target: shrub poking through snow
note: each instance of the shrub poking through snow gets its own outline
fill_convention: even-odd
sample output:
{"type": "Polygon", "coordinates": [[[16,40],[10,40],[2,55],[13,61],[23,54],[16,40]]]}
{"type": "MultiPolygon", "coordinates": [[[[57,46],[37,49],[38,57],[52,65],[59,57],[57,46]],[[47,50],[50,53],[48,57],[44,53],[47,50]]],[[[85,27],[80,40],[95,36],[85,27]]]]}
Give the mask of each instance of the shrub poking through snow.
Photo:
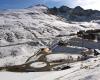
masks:
{"type": "Polygon", "coordinates": [[[16,57],[17,55],[18,50],[17,52],[17,50],[13,50],[12,52],[11,50],[11,56],[16,57]]]}
{"type": "Polygon", "coordinates": [[[90,69],[90,66],[92,65],[84,64],[82,61],[80,69],[90,69]]]}
{"type": "Polygon", "coordinates": [[[7,36],[6,39],[8,42],[14,42],[14,37],[12,33],[6,33],[7,36]]]}

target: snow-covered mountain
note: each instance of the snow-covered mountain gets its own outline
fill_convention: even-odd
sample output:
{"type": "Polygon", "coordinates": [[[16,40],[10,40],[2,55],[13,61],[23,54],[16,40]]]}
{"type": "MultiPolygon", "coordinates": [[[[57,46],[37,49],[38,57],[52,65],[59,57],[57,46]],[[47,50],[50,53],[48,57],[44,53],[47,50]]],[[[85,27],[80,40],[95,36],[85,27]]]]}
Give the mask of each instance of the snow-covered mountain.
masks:
{"type": "Polygon", "coordinates": [[[55,7],[51,8],[49,8],[48,12],[52,14],[60,16],[66,18],[67,20],[76,21],[85,21],[98,20],[100,19],[100,11],[96,10],[88,9],[89,10],[84,10],[82,7],[78,6],[74,8],[70,8],[66,6],[62,6],[58,8],[55,7]]]}
{"type": "MultiPolygon", "coordinates": [[[[71,38],[74,37],[69,35],[74,34],[75,34],[80,30],[99,29],[100,29],[100,22],[99,17],[100,13],[99,11],[85,10],[84,10],[79,7],[77,7],[73,9],[66,7],[65,6],[60,9],[62,12],[59,13],[58,11],[55,16],[55,11],[53,15],[49,10],[53,10],[44,5],[35,5],[37,6],[32,6],[25,9],[15,9],[13,10],[11,9],[0,11],[0,67],[2,66],[23,64],[26,60],[29,57],[35,53],[39,48],[48,46],[54,42],[54,43],[58,41],[56,40],[63,40],[67,41],[71,38]],[[62,36],[60,37],[56,37],[60,35],[62,36]],[[87,19],[89,19],[88,23],[87,20],[87,19]],[[71,12],[70,15],[69,14],[69,12],[71,12]],[[82,20],[79,22],[77,21],[82,20]],[[70,18],[71,16],[73,18],[70,18]],[[74,20],[77,19],[76,21],[74,20]],[[82,11],[82,15],[81,13],[82,11]],[[70,17],[68,17],[69,15],[70,17]],[[86,18],[86,22],[85,20],[86,18]],[[65,9],[62,9],[63,8],[65,9]],[[92,12],[94,13],[91,13],[92,12]],[[83,21],[85,22],[82,22],[83,21]]],[[[64,76],[65,78],[63,78],[64,73],[64,71],[57,74],[59,75],[57,77],[52,76],[56,74],[57,73],[50,73],[50,74],[53,78],[47,80],[72,80],[74,79],[68,76],[68,78],[68,79],[66,78],[67,76],[64,76]],[[60,76],[64,79],[54,79],[60,76]]],[[[78,70],[77,75],[75,74],[76,77],[78,74],[78,72],[80,73],[83,71],[79,71],[78,70]]],[[[41,80],[36,78],[32,80],[41,80]]],[[[75,79],[76,80],[80,79],[79,78],[79,77],[75,79]]],[[[86,80],[87,78],[83,79],[80,80],[86,80]]],[[[77,49],[81,50],[81,49],[77,47],[77,49]]],[[[44,73],[41,75],[46,74],[48,73],[44,73]]],[[[99,65],[99,62],[96,63],[99,65]]],[[[68,73],[65,70],[66,74],[68,73]]],[[[45,80],[43,76],[43,80],[45,80]]],[[[91,72],[90,70],[89,74],[91,72]]],[[[93,71],[95,70],[94,68],[93,71]]],[[[38,75],[39,76],[41,73],[38,75]]],[[[47,76],[46,79],[48,76],[47,74],[47,76]]],[[[25,79],[24,77],[23,80],[25,79]]],[[[74,48],[76,48],[75,46],[74,48]]],[[[69,47],[68,49],[70,49],[69,47]]],[[[98,57],[97,59],[99,59],[98,57]]],[[[99,74],[98,72],[97,74],[99,74]]],[[[82,76],[80,77],[82,78],[82,76]]],[[[73,72],[73,69],[72,70],[73,72]]],[[[26,73],[25,74],[26,76],[26,73]]],[[[16,75],[15,76],[16,78],[16,75]]]]}
{"type": "MultiPolygon", "coordinates": [[[[65,18],[64,18],[50,14],[48,12],[48,8],[46,6],[42,5],[35,5],[37,6],[32,6],[25,9],[18,9],[10,10],[12,9],[5,10],[0,12],[0,55],[1,59],[0,62],[4,64],[2,65],[7,64],[3,62],[4,58],[9,63],[13,60],[9,61],[9,58],[13,56],[14,55],[18,57],[19,59],[23,59],[21,58],[19,58],[19,54],[22,57],[22,56],[26,56],[22,58],[24,58],[26,59],[26,57],[31,55],[40,47],[43,47],[48,45],[54,41],[56,37],[56,36],[61,35],[67,35],[67,37],[64,37],[64,39],[69,39],[70,37],[68,35],[72,34],[70,33],[75,33],[80,30],[84,30],[91,29],[100,28],[99,21],[100,20],[96,21],[84,22],[80,22],[66,21],[65,18]]],[[[16,62],[16,57],[15,57],[11,59],[15,59],[14,60],[13,64],[14,63],[16,62]]],[[[24,60],[23,61],[19,60],[19,62],[17,60],[18,64],[20,61],[22,63],[24,60]]]]}

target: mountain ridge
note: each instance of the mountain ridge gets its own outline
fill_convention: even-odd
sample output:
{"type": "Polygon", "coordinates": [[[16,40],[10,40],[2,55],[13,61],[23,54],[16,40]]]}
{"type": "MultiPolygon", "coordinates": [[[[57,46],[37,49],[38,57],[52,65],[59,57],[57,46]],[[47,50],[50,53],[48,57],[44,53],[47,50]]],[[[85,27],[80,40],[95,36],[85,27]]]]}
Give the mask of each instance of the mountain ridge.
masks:
{"type": "Polygon", "coordinates": [[[22,12],[20,11],[25,12],[26,10],[29,11],[39,13],[39,12],[43,13],[43,12],[47,14],[51,14],[56,16],[64,18],[66,21],[84,21],[99,20],[100,18],[100,11],[99,10],[85,9],[81,8],[83,7],[77,6],[75,8],[71,8],[67,6],[62,6],[57,8],[57,7],[50,8],[43,4],[36,4],[38,5],[33,5],[23,9],[8,9],[0,11],[2,13],[0,14],[11,12],[17,12],[15,11],[20,12],[22,12]]]}
{"type": "Polygon", "coordinates": [[[49,8],[48,11],[49,13],[55,15],[60,16],[67,19],[67,20],[78,21],[85,21],[98,20],[100,19],[100,11],[96,10],[88,9],[84,10],[82,7],[78,6],[77,6],[74,8],[70,8],[66,6],[62,6],[58,8],[57,7],[49,8]]]}
{"type": "Polygon", "coordinates": [[[0,53],[1,59],[0,57],[1,64],[0,66],[5,66],[3,65],[12,63],[13,65],[16,64],[20,64],[24,62],[27,57],[33,55],[35,51],[42,47],[46,47],[52,43],[56,39],[58,40],[63,39],[67,41],[68,40],[72,37],[68,35],[72,34],[70,33],[75,33],[79,31],[79,30],[83,30],[94,29],[99,28],[100,25],[98,23],[100,22],[99,20],[97,24],[97,20],[88,22],[82,22],[66,21],[65,18],[60,17],[60,16],[49,14],[48,11],[47,7],[41,6],[36,6],[33,8],[24,9],[10,10],[0,13],[0,53]],[[12,57],[12,53],[15,53],[13,54],[18,55],[13,58],[9,59],[9,57],[12,57]],[[56,36],[61,35],[61,38],[60,38],[56,36]],[[16,57],[18,57],[19,58],[17,60],[16,57]],[[22,58],[19,57],[20,55],[22,58]],[[15,61],[18,60],[18,62],[15,61]]]}

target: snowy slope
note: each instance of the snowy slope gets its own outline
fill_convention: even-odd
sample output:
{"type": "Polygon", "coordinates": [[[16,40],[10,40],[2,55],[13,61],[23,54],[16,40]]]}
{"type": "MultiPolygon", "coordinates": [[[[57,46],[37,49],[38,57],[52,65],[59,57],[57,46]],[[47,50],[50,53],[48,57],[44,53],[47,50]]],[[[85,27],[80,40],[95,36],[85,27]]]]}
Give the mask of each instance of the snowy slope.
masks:
{"type": "MultiPolygon", "coordinates": [[[[23,64],[27,59],[29,57],[35,53],[39,48],[45,47],[52,43],[55,39],[59,40],[60,39],[68,40],[73,37],[69,36],[71,33],[75,33],[80,30],[82,30],[95,29],[100,28],[100,22],[99,20],[95,21],[85,22],[78,22],[66,21],[60,17],[52,15],[47,13],[47,7],[43,6],[33,6],[35,7],[30,7],[26,9],[10,10],[11,9],[4,11],[0,11],[0,66],[14,65],[23,64]],[[63,37],[61,38],[57,38],[58,35],[62,35],[63,37]],[[67,36],[64,36],[65,35],[67,36]]],[[[100,57],[98,57],[86,62],[90,62],[85,65],[91,64],[92,69],[86,70],[88,69],[80,69],[81,65],[81,62],[79,62],[71,65],[75,67],[73,67],[70,69],[62,71],[54,72],[50,72],[24,73],[18,73],[4,72],[0,72],[0,79],[3,80],[73,80],[74,77],[74,80],[99,80],[99,76],[100,72],[99,73],[100,65],[99,59],[100,57]],[[94,59],[96,59],[99,61],[96,61],[94,65],[94,59]],[[92,72],[94,73],[91,73],[92,72]]],[[[55,55],[49,58],[49,60],[55,59],[61,58],[65,58],[65,56],[60,54],[56,56],[59,58],[55,58],[55,55]],[[60,57],[61,56],[63,57],[60,57]]],[[[72,48],[69,50],[72,50],[73,46],[68,48],[72,48]]],[[[80,48],[77,50],[81,50],[80,48]]],[[[79,45],[77,48],[80,47],[79,45]]],[[[78,45],[73,45],[76,46],[78,45]]],[[[83,62],[82,63],[83,65],[83,62]]]]}
{"type": "Polygon", "coordinates": [[[55,71],[49,72],[42,72],[28,73],[19,73],[5,72],[0,72],[0,79],[5,80],[99,80],[100,76],[99,77],[100,73],[100,56],[97,57],[99,58],[90,59],[86,61],[75,63],[70,65],[74,66],[73,67],[67,70],[59,71],[53,72],[55,71]],[[83,68],[86,66],[88,66],[87,68],[83,68]]]}
{"type": "MultiPolygon", "coordinates": [[[[94,22],[90,21],[92,22],[66,22],[60,18],[58,17],[47,13],[47,7],[39,5],[40,6],[34,6],[26,9],[10,10],[1,11],[0,16],[0,58],[1,56],[0,61],[2,64],[3,60],[6,61],[2,66],[6,64],[19,64],[23,63],[23,61],[25,61],[27,57],[33,55],[35,51],[42,47],[49,45],[55,38],[59,34],[63,36],[64,35],[68,35],[72,33],[75,33],[80,30],[84,30],[91,29],[100,28],[98,23],[94,22]],[[23,57],[21,61],[20,58],[17,56],[19,56],[23,57]],[[16,57],[19,61],[16,63],[16,57]],[[11,57],[12,57],[12,60],[8,59],[11,57]]],[[[65,39],[70,38],[70,36],[66,37],[63,38],[65,39]]]]}

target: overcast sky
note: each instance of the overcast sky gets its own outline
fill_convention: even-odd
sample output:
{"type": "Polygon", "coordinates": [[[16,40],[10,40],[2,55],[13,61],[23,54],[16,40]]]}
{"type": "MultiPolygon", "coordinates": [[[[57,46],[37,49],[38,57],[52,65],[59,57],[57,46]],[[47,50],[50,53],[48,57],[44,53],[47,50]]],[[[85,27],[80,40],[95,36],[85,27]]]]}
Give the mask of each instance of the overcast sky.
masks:
{"type": "Polygon", "coordinates": [[[24,8],[28,7],[32,5],[41,4],[45,4],[50,7],[57,6],[58,7],[62,5],[65,5],[71,7],[80,6],[86,9],[95,9],[100,10],[100,0],[0,0],[0,9],[9,9],[13,8],[11,9],[20,8],[24,8]]]}

